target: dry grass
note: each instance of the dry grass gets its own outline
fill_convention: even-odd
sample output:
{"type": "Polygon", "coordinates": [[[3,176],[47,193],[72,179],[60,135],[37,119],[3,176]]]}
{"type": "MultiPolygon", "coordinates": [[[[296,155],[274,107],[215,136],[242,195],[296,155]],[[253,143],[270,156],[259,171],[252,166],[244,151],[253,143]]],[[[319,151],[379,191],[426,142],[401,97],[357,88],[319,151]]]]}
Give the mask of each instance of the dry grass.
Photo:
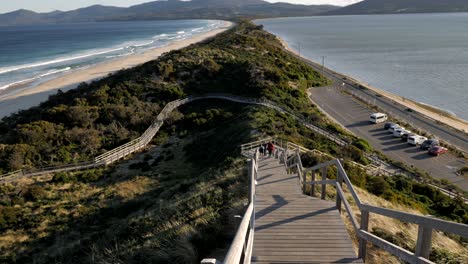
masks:
{"type": "Polygon", "coordinates": [[[138,176],[133,179],[119,183],[115,184],[112,189],[113,189],[116,195],[117,195],[125,201],[131,200],[140,195],[152,189],[157,185],[157,181],[151,178],[143,176],[138,176]]]}

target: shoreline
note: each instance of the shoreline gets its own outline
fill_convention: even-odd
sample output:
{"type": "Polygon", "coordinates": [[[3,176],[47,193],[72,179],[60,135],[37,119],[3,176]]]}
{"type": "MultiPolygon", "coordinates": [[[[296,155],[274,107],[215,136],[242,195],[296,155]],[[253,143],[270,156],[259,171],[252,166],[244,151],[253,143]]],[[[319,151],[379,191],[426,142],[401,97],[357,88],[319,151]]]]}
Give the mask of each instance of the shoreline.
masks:
{"type": "Polygon", "coordinates": [[[223,21],[223,26],[198,35],[193,36],[187,39],[172,42],[164,46],[151,49],[140,54],[134,54],[121,58],[101,63],[84,68],[69,72],[30,88],[24,88],[12,89],[4,94],[0,96],[0,119],[13,113],[38,105],[47,99],[49,95],[54,94],[60,89],[64,91],[76,88],[80,83],[89,82],[103,78],[111,74],[121,70],[131,68],[156,59],[165,53],[175,50],[181,49],[193,44],[204,41],[212,37],[233,27],[235,23],[228,21],[223,21]]]}
{"type": "MultiPolygon", "coordinates": [[[[354,83],[370,90],[390,100],[392,100],[421,114],[429,118],[444,124],[448,126],[461,131],[468,134],[468,121],[456,116],[446,116],[429,109],[438,109],[437,107],[427,104],[420,102],[416,102],[412,100],[383,90],[373,86],[367,84],[354,78],[342,73],[337,72],[329,68],[324,67],[329,71],[346,78],[346,80],[350,81],[354,83]],[[424,108],[422,105],[427,105],[428,107],[424,108]]],[[[288,43],[280,37],[275,35],[282,45],[286,50],[291,52],[298,56],[307,60],[319,66],[319,64],[307,58],[301,57],[297,51],[289,47],[288,43]]],[[[444,109],[440,109],[441,112],[446,112],[444,109]]]]}

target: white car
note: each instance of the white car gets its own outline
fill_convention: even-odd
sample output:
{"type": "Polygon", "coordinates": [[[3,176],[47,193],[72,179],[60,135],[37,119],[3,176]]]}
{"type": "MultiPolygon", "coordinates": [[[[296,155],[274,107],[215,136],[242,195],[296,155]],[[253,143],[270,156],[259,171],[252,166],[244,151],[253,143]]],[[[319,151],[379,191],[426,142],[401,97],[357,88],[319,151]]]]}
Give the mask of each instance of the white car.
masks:
{"type": "Polygon", "coordinates": [[[395,131],[395,130],[400,129],[404,129],[404,128],[399,126],[398,124],[395,124],[391,126],[390,127],[388,130],[389,132],[393,134],[395,131]]]}
{"type": "Polygon", "coordinates": [[[419,135],[413,135],[409,137],[408,138],[407,143],[413,145],[419,145],[423,143],[423,142],[427,140],[427,138],[419,135]]]}
{"type": "Polygon", "coordinates": [[[388,118],[386,114],[380,113],[373,113],[370,117],[370,122],[374,123],[375,124],[383,122],[387,120],[388,118]]]}
{"type": "Polygon", "coordinates": [[[395,137],[401,138],[403,134],[408,133],[409,133],[411,132],[403,128],[398,128],[400,129],[395,129],[394,133],[393,134],[394,138],[395,137]]]}

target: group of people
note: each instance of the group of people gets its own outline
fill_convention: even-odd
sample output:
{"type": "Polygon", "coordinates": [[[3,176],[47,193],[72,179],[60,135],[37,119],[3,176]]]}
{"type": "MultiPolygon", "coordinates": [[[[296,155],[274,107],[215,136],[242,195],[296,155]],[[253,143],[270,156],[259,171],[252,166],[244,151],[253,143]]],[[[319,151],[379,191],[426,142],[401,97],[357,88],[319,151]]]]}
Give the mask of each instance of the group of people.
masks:
{"type": "Polygon", "coordinates": [[[266,143],[260,146],[259,150],[260,156],[267,156],[271,157],[273,155],[274,151],[274,147],[273,143],[269,142],[270,143],[266,143]]]}

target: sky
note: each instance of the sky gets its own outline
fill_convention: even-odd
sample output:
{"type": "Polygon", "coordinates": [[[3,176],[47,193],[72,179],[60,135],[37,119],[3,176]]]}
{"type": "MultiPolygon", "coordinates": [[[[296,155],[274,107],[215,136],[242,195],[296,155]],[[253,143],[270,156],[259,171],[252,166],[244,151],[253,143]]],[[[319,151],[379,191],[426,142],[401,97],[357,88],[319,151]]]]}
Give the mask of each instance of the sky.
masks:
{"type": "MultiPolygon", "coordinates": [[[[151,0],[76,0],[72,1],[68,0],[0,0],[0,13],[4,13],[20,9],[26,9],[38,12],[48,12],[58,10],[65,11],[97,4],[106,5],[127,7],[129,6],[146,2],[151,2],[151,0]]],[[[311,5],[318,4],[348,5],[359,1],[361,0],[265,0],[269,2],[286,2],[300,4],[307,4],[311,5]]]]}

